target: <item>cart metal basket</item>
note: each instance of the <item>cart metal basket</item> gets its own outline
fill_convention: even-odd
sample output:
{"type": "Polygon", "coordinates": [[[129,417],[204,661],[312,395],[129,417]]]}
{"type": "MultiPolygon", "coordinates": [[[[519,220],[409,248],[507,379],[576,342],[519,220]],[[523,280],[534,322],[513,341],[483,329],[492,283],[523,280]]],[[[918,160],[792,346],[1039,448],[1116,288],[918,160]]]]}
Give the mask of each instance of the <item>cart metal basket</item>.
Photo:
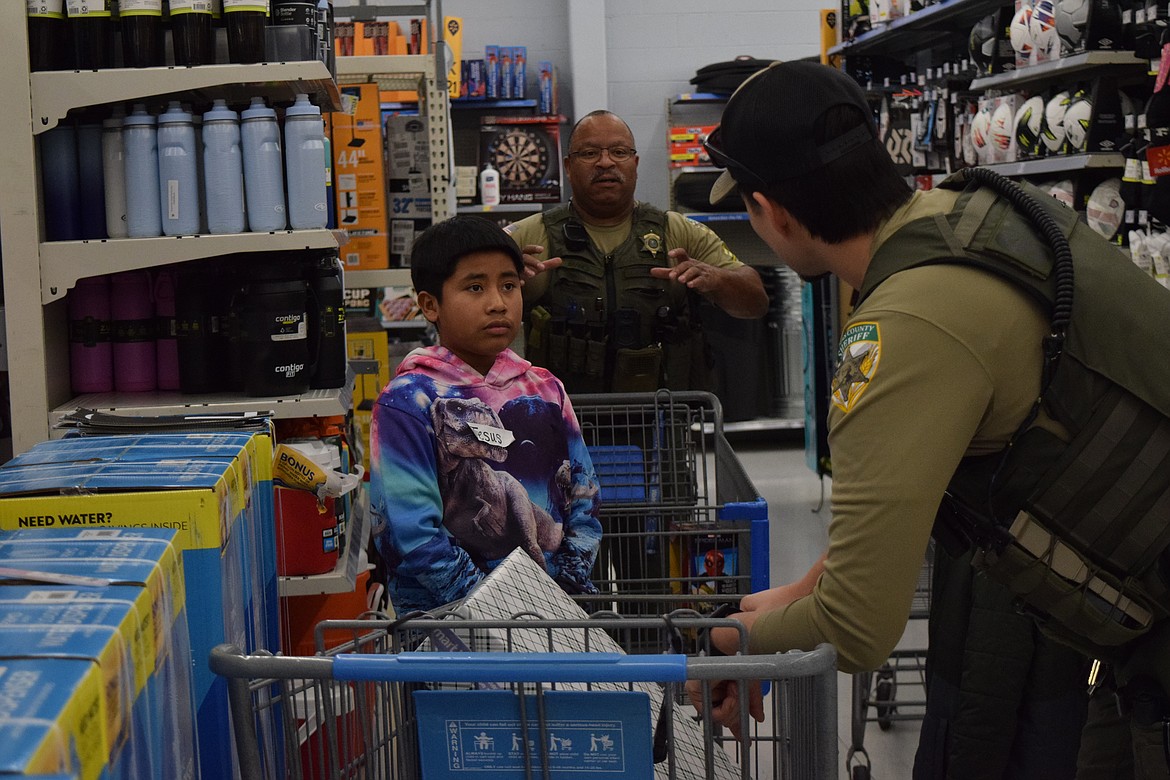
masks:
{"type": "MultiPolygon", "coordinates": [[[[576,395],[571,400],[600,482],[600,518],[604,535],[592,579],[605,596],[600,602],[624,615],[655,616],[682,606],[705,610],[769,586],[769,549],[767,503],[755,488],[724,435],[722,409],[714,394],[663,391],[655,393],[576,395]]],[[[636,641],[626,650],[637,651],[636,641]]]]}
{"type": "Polygon", "coordinates": [[[319,627],[318,637],[338,629],[352,634],[344,644],[316,657],[247,656],[229,645],[214,649],[211,669],[227,679],[236,746],[242,778],[386,778],[390,780],[473,777],[566,779],[605,776],[659,778],[834,778],[837,773],[836,653],[831,646],[770,656],[635,656],[591,650],[609,647],[624,632],[701,632],[714,626],[739,626],[737,622],[682,612],[656,618],[596,617],[574,620],[547,620],[531,616],[506,622],[421,618],[398,621],[331,621],[319,627]],[[740,731],[751,739],[742,744],[705,718],[698,724],[681,691],[687,680],[708,703],[725,680],[764,685],[764,721],[751,721],[745,704],[739,711],[740,731]],[[495,648],[503,637],[505,648],[558,647],[568,631],[590,652],[482,652],[474,637],[489,636],[495,648]],[[469,652],[434,652],[436,632],[450,631],[454,625],[467,641],[469,652]]]}

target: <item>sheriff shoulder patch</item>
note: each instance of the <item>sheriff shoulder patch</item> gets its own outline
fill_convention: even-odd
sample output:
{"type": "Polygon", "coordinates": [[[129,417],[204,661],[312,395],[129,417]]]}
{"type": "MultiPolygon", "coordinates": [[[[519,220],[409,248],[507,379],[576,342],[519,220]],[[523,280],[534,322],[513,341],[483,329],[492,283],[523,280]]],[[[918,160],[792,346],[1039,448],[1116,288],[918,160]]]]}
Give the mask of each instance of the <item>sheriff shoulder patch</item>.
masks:
{"type": "Polygon", "coordinates": [[[833,404],[847,414],[855,405],[876,374],[880,358],[880,334],[878,324],[873,322],[862,322],[850,326],[843,335],[839,344],[836,370],[831,386],[831,396],[833,404]]]}

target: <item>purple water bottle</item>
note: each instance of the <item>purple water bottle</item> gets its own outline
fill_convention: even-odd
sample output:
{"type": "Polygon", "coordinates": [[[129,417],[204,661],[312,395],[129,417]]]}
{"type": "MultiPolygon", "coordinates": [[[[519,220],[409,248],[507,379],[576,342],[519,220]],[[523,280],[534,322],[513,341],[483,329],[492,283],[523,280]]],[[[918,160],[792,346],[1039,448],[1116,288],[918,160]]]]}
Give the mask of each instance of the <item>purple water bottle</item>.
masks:
{"type": "Polygon", "coordinates": [[[154,288],[156,364],[157,384],[159,390],[180,390],[176,313],[175,302],[175,285],[174,272],[164,269],[156,273],[154,288]]]}
{"type": "Polygon", "coordinates": [[[113,374],[111,332],[111,305],[109,276],[81,278],[67,296],[69,327],[70,357],[70,372],[72,391],[79,394],[111,392],[113,388],[113,374]]]}
{"type": "Polygon", "coordinates": [[[114,387],[117,392],[142,392],[157,389],[156,358],[154,332],[154,305],[152,300],[150,273],[144,269],[113,274],[110,282],[113,343],[114,387]]]}

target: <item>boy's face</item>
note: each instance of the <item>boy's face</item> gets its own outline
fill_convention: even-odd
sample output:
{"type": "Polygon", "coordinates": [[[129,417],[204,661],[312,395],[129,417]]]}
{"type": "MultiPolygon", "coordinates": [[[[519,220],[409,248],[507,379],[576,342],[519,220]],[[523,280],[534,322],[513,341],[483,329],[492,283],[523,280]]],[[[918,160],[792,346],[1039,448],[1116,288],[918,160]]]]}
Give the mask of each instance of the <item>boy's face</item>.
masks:
{"type": "Polygon", "coordinates": [[[521,320],[522,306],[520,279],[512,259],[502,251],[488,250],[467,255],[458,261],[452,275],[443,283],[441,301],[425,291],[418,295],[419,305],[428,321],[435,323],[439,331],[440,343],[473,368],[486,375],[494,363],[497,355],[511,344],[517,334],[521,320]]]}

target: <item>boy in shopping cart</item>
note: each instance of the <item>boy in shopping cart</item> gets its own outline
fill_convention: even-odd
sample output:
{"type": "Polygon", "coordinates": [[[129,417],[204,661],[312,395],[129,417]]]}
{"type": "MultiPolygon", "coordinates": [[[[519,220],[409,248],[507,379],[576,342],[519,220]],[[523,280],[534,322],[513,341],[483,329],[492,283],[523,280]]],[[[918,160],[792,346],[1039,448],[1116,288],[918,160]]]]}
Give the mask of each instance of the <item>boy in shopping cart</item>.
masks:
{"type": "Polygon", "coordinates": [[[557,378],[516,355],[509,347],[520,328],[522,254],[513,240],[496,224],[480,217],[458,216],[431,226],[416,239],[411,251],[411,274],[421,312],[437,328],[440,345],[416,349],[406,357],[376,403],[372,417],[370,490],[374,540],[386,564],[388,595],[397,614],[432,609],[464,597],[504,556],[521,547],[569,593],[597,593],[589,578],[600,540],[598,481],[565,389],[557,378]]]}

